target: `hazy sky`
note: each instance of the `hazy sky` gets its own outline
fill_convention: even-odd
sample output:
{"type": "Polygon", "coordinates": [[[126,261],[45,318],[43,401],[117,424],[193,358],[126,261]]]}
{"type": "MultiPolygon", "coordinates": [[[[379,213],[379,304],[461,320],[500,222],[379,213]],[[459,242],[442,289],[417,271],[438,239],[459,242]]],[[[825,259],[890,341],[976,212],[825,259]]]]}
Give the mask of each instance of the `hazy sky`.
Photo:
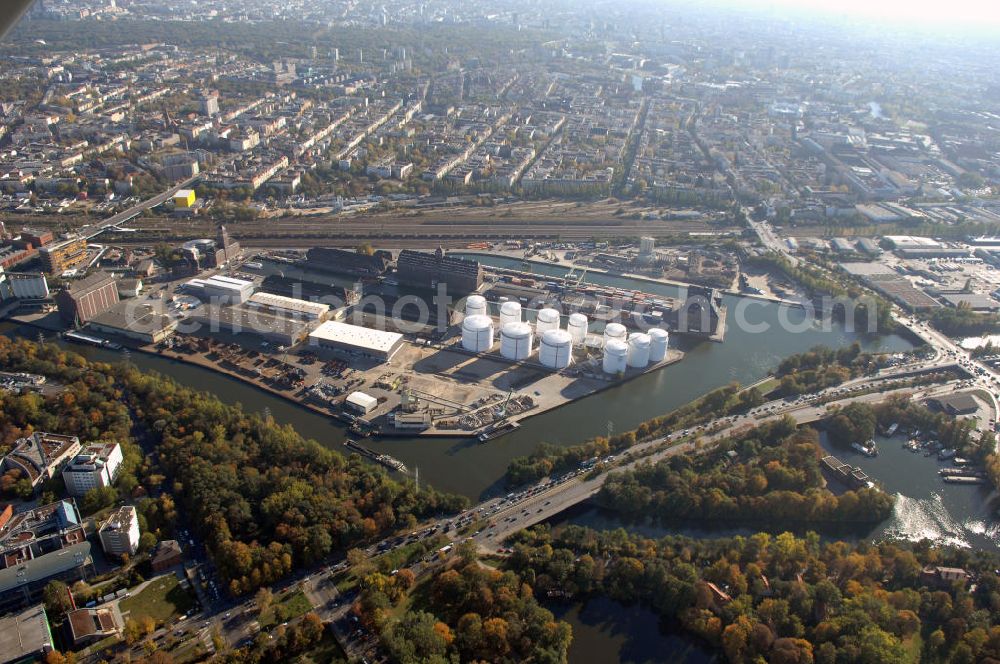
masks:
{"type": "Polygon", "coordinates": [[[738,5],[749,4],[775,8],[792,7],[804,10],[811,9],[842,15],[848,14],[871,18],[927,24],[971,25],[979,27],[996,26],[1000,40],[1000,0],[738,0],[738,5]]]}

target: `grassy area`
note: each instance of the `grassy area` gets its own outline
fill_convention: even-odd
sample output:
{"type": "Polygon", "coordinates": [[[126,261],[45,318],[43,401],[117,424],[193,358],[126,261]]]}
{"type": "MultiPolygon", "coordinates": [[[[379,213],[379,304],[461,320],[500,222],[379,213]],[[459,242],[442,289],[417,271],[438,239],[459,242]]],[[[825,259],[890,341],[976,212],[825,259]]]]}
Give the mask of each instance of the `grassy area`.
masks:
{"type": "Polygon", "coordinates": [[[139,593],[120,601],[120,609],[123,614],[129,613],[128,617],[137,618],[142,615],[146,615],[161,623],[176,615],[186,613],[194,603],[190,593],[179,585],[180,581],[176,575],[170,574],[153,580],[139,593]]]}
{"type": "Polygon", "coordinates": [[[755,386],[762,395],[766,396],[780,385],[780,380],[774,377],[771,377],[755,386]]]}
{"type": "Polygon", "coordinates": [[[430,538],[420,540],[404,545],[380,555],[375,560],[375,564],[378,570],[384,573],[388,573],[395,569],[400,569],[421,558],[431,551],[435,550],[448,543],[448,538],[444,535],[438,534],[430,538]]]}
{"type": "Polygon", "coordinates": [[[334,577],[335,585],[338,593],[346,593],[354,589],[358,583],[357,577],[348,572],[342,572],[334,577]]]}
{"type": "Polygon", "coordinates": [[[388,612],[389,617],[394,620],[399,620],[409,611],[414,602],[426,602],[427,595],[430,591],[432,577],[428,576],[417,582],[408,592],[404,593],[398,604],[390,609],[388,612]]]}
{"type": "Polygon", "coordinates": [[[296,590],[281,597],[269,608],[261,612],[258,621],[263,629],[267,629],[273,626],[293,619],[311,611],[313,607],[302,591],[296,590]]]}

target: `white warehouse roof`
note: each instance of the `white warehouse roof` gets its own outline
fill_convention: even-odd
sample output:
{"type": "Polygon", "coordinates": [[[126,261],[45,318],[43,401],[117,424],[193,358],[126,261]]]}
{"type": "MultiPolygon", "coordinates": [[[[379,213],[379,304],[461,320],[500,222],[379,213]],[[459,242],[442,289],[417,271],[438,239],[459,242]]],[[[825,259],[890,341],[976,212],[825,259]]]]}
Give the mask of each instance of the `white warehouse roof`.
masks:
{"type": "Polygon", "coordinates": [[[251,281],[234,278],[222,275],[214,275],[205,280],[207,285],[226,287],[233,287],[242,288],[251,287],[255,284],[251,281]]]}
{"type": "Polygon", "coordinates": [[[321,317],[328,313],[330,308],[327,304],[263,292],[257,292],[249,298],[249,304],[265,307],[310,315],[316,317],[321,317]]]}
{"type": "Polygon", "coordinates": [[[366,412],[370,411],[378,405],[378,400],[374,397],[363,392],[357,391],[351,393],[347,396],[345,401],[360,408],[366,412]]]}
{"type": "Polygon", "coordinates": [[[398,333],[374,329],[333,321],[327,321],[321,325],[309,335],[310,342],[327,342],[345,346],[350,346],[382,354],[388,354],[401,339],[403,335],[398,333]]]}

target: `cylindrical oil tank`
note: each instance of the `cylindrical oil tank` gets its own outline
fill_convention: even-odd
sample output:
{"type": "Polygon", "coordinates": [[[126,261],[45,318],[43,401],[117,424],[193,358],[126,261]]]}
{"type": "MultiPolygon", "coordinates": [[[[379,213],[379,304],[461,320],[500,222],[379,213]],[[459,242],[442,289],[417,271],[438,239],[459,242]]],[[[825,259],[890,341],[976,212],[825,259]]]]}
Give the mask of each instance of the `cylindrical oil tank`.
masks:
{"type": "Polygon", "coordinates": [[[604,330],[604,339],[605,343],[612,339],[620,340],[624,342],[626,339],[627,331],[624,325],[617,323],[608,323],[604,330]]]}
{"type": "Polygon", "coordinates": [[[550,308],[544,308],[539,310],[536,319],[536,333],[539,337],[549,330],[554,329],[559,329],[561,317],[557,310],[550,308]]]}
{"type": "Polygon", "coordinates": [[[462,324],[462,344],[464,349],[471,352],[486,352],[493,346],[494,328],[492,319],[485,315],[467,315],[462,324]]]}
{"type": "Polygon", "coordinates": [[[569,366],[572,356],[573,339],[569,331],[560,329],[551,329],[542,334],[539,349],[539,362],[544,366],[556,369],[561,369],[569,366]]]}
{"type": "Polygon", "coordinates": [[[472,316],[487,315],[487,303],[485,298],[480,295],[472,294],[466,299],[465,308],[465,316],[472,316]]]}
{"type": "Polygon", "coordinates": [[[648,365],[650,358],[650,354],[651,340],[648,334],[636,332],[630,335],[628,341],[628,350],[627,363],[629,367],[636,368],[644,368],[648,365]]]}
{"type": "Polygon", "coordinates": [[[610,374],[618,374],[622,373],[626,370],[627,362],[628,348],[627,344],[619,339],[608,339],[604,346],[603,365],[603,372],[610,374]]]}
{"type": "Polygon", "coordinates": [[[648,333],[651,340],[650,348],[649,361],[655,363],[662,362],[666,357],[668,349],[668,342],[669,336],[668,332],[660,328],[651,328],[648,333]]]}
{"type": "Polygon", "coordinates": [[[501,329],[509,323],[516,322],[521,322],[522,318],[522,309],[520,303],[515,301],[510,300],[503,303],[500,308],[500,325],[501,329]]]}
{"type": "Polygon", "coordinates": [[[571,336],[574,345],[580,345],[584,343],[587,334],[589,321],[585,314],[579,313],[574,313],[569,316],[567,329],[571,336]]]}
{"type": "Polygon", "coordinates": [[[509,323],[501,328],[501,354],[504,358],[517,361],[526,359],[530,356],[533,340],[532,328],[529,324],[520,321],[509,323]]]}

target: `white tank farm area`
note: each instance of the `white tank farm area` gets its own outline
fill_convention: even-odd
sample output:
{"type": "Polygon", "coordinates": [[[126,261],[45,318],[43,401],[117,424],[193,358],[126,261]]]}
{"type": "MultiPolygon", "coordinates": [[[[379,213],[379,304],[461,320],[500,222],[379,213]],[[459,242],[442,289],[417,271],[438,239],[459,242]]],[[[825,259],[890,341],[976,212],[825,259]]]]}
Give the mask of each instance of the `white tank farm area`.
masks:
{"type": "Polygon", "coordinates": [[[555,309],[530,310],[516,301],[492,302],[474,294],[458,305],[455,322],[439,339],[404,333],[396,350],[383,360],[336,354],[337,349],[317,350],[317,370],[326,363],[327,371],[306,382],[305,392],[308,405],[354,423],[355,435],[446,436],[476,437],[486,442],[517,426],[517,422],[682,360],[682,352],[669,348],[669,332],[662,330],[631,331],[617,323],[593,322],[579,312],[564,316],[555,309]],[[347,393],[362,392],[371,406],[361,413],[342,404],[347,393]],[[339,368],[329,373],[331,363],[339,368]]]}
{"type": "Polygon", "coordinates": [[[538,414],[680,360],[683,353],[669,348],[669,332],[659,329],[629,333],[625,327],[614,322],[591,332],[589,319],[580,313],[564,317],[555,310],[526,311],[518,302],[489,303],[472,297],[466,299],[463,318],[457,331],[433,344],[405,343],[403,349],[379,369],[387,375],[382,382],[397,386],[397,394],[379,393],[384,398],[375,412],[365,417],[383,435],[477,435],[490,441],[492,432],[502,426],[513,427],[518,420],[538,414]],[[497,315],[469,313],[493,310],[497,315]]]}

